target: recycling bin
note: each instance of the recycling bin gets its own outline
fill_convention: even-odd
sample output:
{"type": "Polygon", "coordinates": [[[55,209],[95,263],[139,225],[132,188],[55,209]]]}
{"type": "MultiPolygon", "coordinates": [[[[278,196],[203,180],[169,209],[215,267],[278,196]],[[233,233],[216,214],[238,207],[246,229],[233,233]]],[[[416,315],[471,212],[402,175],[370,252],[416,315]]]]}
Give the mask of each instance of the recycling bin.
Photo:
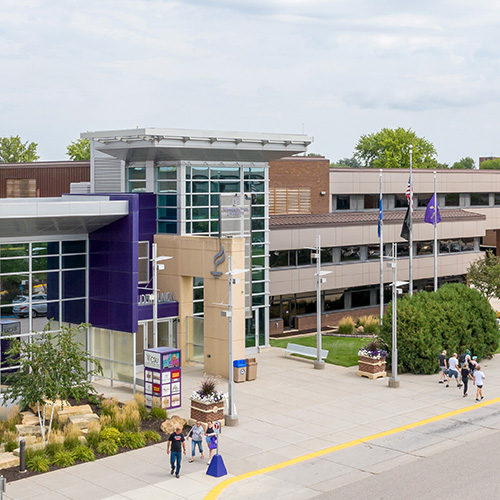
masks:
{"type": "Polygon", "coordinates": [[[234,382],[238,383],[243,382],[246,380],[246,361],[243,359],[239,360],[234,360],[233,363],[233,374],[234,382]]]}

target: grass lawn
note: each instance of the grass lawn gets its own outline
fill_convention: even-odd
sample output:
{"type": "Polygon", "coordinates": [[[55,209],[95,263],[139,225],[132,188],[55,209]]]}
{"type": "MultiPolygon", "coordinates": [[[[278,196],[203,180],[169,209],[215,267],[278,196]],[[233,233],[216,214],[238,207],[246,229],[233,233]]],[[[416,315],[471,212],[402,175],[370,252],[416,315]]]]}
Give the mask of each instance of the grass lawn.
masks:
{"type": "MultiPolygon", "coordinates": [[[[358,361],[358,350],[369,342],[369,338],[334,337],[332,336],[322,336],[322,348],[329,351],[328,357],[324,361],[328,363],[348,367],[357,365],[358,361]]],[[[310,347],[316,347],[316,333],[310,336],[285,339],[270,339],[271,346],[276,347],[286,348],[288,343],[298,344],[310,347]]]]}

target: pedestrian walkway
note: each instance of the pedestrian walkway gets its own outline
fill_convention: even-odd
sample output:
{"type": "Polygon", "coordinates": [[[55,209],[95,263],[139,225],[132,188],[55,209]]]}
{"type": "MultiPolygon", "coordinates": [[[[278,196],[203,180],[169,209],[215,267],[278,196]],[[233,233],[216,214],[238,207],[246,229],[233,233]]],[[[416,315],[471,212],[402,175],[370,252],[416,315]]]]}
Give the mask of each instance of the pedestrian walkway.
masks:
{"type": "MultiPolygon", "coordinates": [[[[157,445],[15,482],[7,485],[6,499],[127,499],[174,499],[235,498],[236,492],[238,498],[271,498],[266,492],[277,498],[311,498],[327,488],[358,480],[373,472],[415,459],[414,450],[424,450],[428,453],[458,444],[460,440],[453,431],[471,418],[469,414],[479,412],[486,423],[490,419],[492,426],[478,425],[468,436],[497,431],[500,425],[495,421],[498,403],[480,405],[466,413],[454,413],[443,420],[376,439],[374,435],[471,406],[471,398],[464,398],[458,389],[438,384],[438,376],[401,375],[401,388],[393,389],[387,388],[387,379],[370,380],[356,376],[357,367],[346,368],[326,365],[325,370],[314,370],[311,361],[285,356],[282,350],[273,348],[258,355],[258,377],[255,381],[236,384],[235,397],[240,422],[237,427],[224,428],[220,440],[220,451],[228,471],[228,477],[214,478],[206,475],[206,463],[198,460],[191,464],[184,458],[180,479],[170,476],[164,443],[157,445]],[[331,450],[309,458],[298,465],[290,463],[284,467],[238,481],[220,492],[213,492],[214,488],[225,480],[321,451],[326,449],[331,450]],[[394,440],[389,446],[381,445],[382,440],[394,440]],[[356,446],[334,447],[356,441],[356,446]],[[294,484],[293,495],[287,484],[294,484]],[[416,438],[424,440],[415,444],[416,438]]],[[[485,387],[486,404],[500,395],[500,360],[495,358],[481,363],[487,377],[485,387]]],[[[185,367],[183,373],[183,408],[177,414],[188,417],[189,397],[203,376],[199,367],[185,367]]],[[[119,394],[122,400],[128,394],[124,388],[106,388],[105,394],[119,394]]]]}

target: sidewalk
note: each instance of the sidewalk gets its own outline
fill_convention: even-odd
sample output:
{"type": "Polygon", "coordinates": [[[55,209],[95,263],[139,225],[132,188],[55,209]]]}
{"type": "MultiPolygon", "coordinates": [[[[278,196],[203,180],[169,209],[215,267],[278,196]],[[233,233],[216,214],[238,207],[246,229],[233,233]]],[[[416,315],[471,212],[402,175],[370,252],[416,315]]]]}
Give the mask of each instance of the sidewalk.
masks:
{"type": "MultiPolygon", "coordinates": [[[[463,398],[461,391],[451,385],[447,388],[437,383],[438,375],[427,376],[401,375],[401,388],[391,390],[387,386],[387,379],[370,380],[356,376],[357,367],[345,368],[326,364],[325,370],[313,370],[313,362],[285,356],[281,349],[274,348],[258,355],[258,378],[254,381],[235,385],[235,397],[239,418],[239,426],[223,428],[219,450],[228,471],[228,476],[214,478],[206,475],[206,463],[198,459],[190,465],[184,458],[180,480],[170,476],[165,444],[161,444],[11,483],[7,485],[5,499],[110,499],[203,499],[216,485],[229,477],[239,475],[340,444],[463,408],[474,403],[474,386],[468,398],[463,398]]],[[[485,393],[487,400],[500,396],[500,357],[481,363],[486,376],[485,393]]],[[[187,418],[189,409],[189,395],[197,387],[202,376],[201,369],[195,366],[183,368],[183,409],[175,413],[187,418]]],[[[103,387],[104,394],[117,396],[124,400],[133,396],[121,387],[103,387]]],[[[252,492],[252,479],[239,483],[252,492]]]]}

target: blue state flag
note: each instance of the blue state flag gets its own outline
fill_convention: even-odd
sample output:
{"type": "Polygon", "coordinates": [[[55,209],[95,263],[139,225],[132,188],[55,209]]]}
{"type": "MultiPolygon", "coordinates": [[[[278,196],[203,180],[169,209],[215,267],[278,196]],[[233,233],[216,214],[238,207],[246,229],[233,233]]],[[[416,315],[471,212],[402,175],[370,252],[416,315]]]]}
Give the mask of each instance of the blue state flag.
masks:
{"type": "Polygon", "coordinates": [[[439,223],[441,222],[441,217],[439,208],[435,193],[433,194],[427,206],[424,219],[426,223],[434,224],[434,222],[439,223]]]}
{"type": "Polygon", "coordinates": [[[379,239],[381,237],[381,233],[383,221],[383,201],[381,197],[380,199],[379,206],[378,225],[378,235],[379,239]]]}

